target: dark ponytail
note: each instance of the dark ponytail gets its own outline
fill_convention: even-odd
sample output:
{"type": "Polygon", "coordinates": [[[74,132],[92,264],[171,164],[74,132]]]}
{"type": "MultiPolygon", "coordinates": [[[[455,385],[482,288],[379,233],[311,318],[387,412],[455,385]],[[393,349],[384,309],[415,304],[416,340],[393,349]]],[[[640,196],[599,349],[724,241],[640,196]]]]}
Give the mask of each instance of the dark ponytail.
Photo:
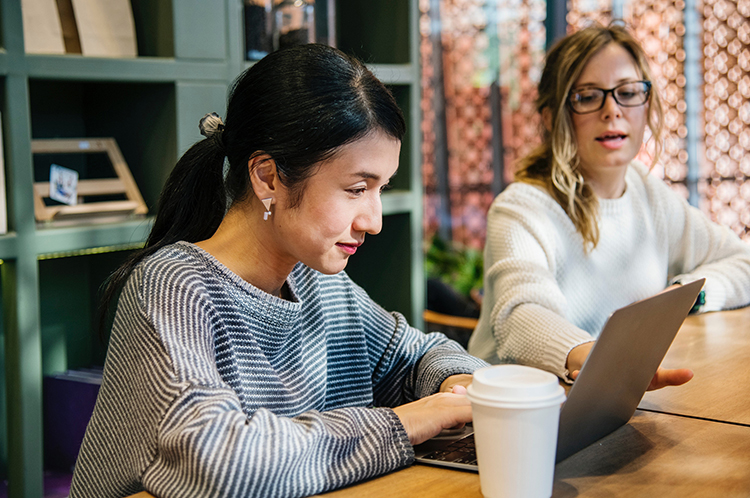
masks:
{"type": "Polygon", "coordinates": [[[105,331],[110,306],[132,271],[142,260],[165,246],[182,240],[194,243],[211,237],[219,226],[230,203],[244,200],[251,191],[247,162],[253,154],[265,153],[275,161],[283,183],[290,190],[293,205],[301,200],[305,182],[314,172],[315,165],[331,156],[340,148],[376,130],[402,141],[405,132],[405,120],[390,92],[360,61],[328,46],[312,44],[299,46],[271,53],[240,75],[231,87],[224,124],[206,138],[195,144],[181,157],[170,175],[160,196],[155,222],[144,248],[134,254],[105,281],[100,310],[100,329],[105,331]],[[224,177],[225,157],[230,167],[224,177]]]}

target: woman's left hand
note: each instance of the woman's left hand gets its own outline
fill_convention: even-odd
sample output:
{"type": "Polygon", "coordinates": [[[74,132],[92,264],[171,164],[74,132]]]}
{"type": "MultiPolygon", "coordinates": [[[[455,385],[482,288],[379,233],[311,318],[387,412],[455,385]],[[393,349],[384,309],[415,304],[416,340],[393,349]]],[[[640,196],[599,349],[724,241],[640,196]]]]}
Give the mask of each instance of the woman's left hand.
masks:
{"type": "Polygon", "coordinates": [[[669,386],[678,386],[687,382],[693,378],[694,374],[691,370],[686,368],[678,369],[669,369],[659,368],[653,378],[647,389],[649,391],[663,388],[669,386]]]}
{"type": "MultiPolygon", "coordinates": [[[[659,368],[652,379],[647,389],[649,391],[655,390],[670,386],[679,386],[691,380],[694,374],[691,370],[686,368],[678,369],[669,369],[659,368]]],[[[579,371],[577,370],[570,374],[570,378],[574,380],[578,375],[579,371]]]]}

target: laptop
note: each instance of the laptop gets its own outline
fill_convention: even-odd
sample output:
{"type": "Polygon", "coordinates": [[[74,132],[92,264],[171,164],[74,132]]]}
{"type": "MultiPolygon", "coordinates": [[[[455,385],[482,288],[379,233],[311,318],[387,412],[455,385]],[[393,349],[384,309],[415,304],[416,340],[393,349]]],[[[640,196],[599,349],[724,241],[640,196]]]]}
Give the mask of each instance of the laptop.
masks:
{"type": "MultiPolygon", "coordinates": [[[[682,285],[616,310],[608,319],[561,408],[556,458],[558,463],[629,422],[678,331],[694,304],[706,279],[701,279],[686,285],[682,285]]],[[[415,447],[416,460],[421,463],[474,471],[478,470],[473,444],[473,430],[468,425],[459,431],[445,431],[438,436],[415,447]]]]}

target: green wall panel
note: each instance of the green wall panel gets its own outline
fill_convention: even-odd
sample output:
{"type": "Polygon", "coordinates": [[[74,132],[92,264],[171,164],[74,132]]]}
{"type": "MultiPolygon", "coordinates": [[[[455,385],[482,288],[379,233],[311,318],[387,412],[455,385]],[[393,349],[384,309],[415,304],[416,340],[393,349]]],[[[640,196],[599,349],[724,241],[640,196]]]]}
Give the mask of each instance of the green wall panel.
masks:
{"type": "Polygon", "coordinates": [[[226,39],[227,27],[224,6],[217,0],[174,0],[173,8],[175,25],[174,38],[175,56],[179,58],[200,59],[227,59],[227,43],[226,39]]]}
{"type": "Polygon", "coordinates": [[[199,121],[206,113],[215,112],[223,118],[226,110],[226,98],[228,86],[227,82],[215,83],[202,83],[186,82],[177,84],[177,104],[178,114],[177,118],[178,128],[178,148],[180,155],[196,142],[204,138],[199,131],[199,121]]]}

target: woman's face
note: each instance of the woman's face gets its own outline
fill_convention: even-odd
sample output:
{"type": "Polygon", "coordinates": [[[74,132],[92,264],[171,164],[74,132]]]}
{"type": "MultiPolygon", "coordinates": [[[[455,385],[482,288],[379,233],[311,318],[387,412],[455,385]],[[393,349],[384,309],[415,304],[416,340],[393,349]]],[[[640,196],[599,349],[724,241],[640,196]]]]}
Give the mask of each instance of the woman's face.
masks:
{"type": "Polygon", "coordinates": [[[285,195],[279,202],[272,218],[276,224],[282,254],[292,262],[299,261],[312,268],[326,274],[336,274],[345,268],[349,258],[365,240],[365,234],[378,234],[382,227],[382,214],[381,193],[397,170],[401,142],[381,132],[373,132],[355,142],[345,145],[330,159],[322,163],[316,172],[307,180],[303,188],[300,205],[287,209],[289,198],[285,195]]]}
{"type": "MultiPolygon", "coordinates": [[[[601,110],[586,114],[571,113],[583,178],[591,179],[609,175],[618,169],[622,174],[627,166],[637,155],[642,145],[648,114],[648,104],[636,107],[619,107],[611,93],[606,96],[604,105],[601,110]]],[[[585,66],[580,76],[573,86],[573,90],[591,87],[610,89],[622,83],[642,80],[643,78],[634,59],[627,50],[617,43],[610,43],[593,56],[585,66]]]]}

